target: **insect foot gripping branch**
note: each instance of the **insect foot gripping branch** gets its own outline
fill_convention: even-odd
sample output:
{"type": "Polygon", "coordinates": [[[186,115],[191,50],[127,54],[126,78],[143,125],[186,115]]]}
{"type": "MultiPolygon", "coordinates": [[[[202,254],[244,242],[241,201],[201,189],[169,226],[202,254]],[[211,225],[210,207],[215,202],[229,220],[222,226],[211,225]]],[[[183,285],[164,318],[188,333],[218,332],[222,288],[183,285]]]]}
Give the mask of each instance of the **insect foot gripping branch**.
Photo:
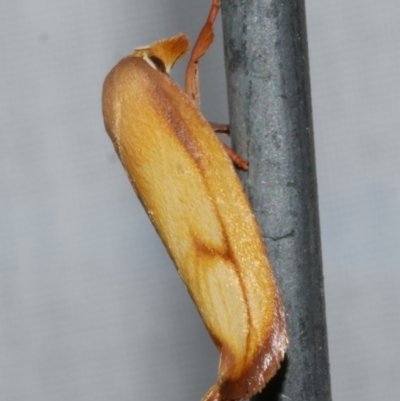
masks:
{"type": "Polygon", "coordinates": [[[103,110],[105,126],[136,193],[165,245],[211,336],[221,355],[217,382],[204,397],[203,401],[228,401],[248,398],[262,389],[279,368],[288,344],[283,305],[255,218],[230,160],[213,130],[198,110],[199,101],[197,79],[198,60],[212,43],[212,24],[219,7],[218,1],[214,0],[210,14],[195,46],[190,60],[186,79],[190,81],[185,93],[169,78],[168,71],[189,49],[188,39],[183,34],[137,49],[133,55],[124,58],[114,67],[105,80],[103,91],[103,110]]]}

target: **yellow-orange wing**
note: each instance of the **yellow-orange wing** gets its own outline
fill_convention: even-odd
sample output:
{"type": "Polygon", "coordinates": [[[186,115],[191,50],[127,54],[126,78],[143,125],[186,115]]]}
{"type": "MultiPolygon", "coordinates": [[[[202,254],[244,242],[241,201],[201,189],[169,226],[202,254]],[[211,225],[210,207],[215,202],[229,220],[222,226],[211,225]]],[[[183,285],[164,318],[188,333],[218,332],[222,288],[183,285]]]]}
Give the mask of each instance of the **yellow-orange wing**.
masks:
{"type": "Polygon", "coordinates": [[[136,192],[175,264],[209,332],[221,354],[218,381],[205,396],[204,400],[235,400],[249,397],[263,388],[279,367],[288,344],[282,303],[265,250],[258,226],[234,169],[212,129],[187,96],[156,63],[149,63],[145,55],[135,55],[122,59],[106,78],[103,93],[103,111],[106,129],[136,192]]]}

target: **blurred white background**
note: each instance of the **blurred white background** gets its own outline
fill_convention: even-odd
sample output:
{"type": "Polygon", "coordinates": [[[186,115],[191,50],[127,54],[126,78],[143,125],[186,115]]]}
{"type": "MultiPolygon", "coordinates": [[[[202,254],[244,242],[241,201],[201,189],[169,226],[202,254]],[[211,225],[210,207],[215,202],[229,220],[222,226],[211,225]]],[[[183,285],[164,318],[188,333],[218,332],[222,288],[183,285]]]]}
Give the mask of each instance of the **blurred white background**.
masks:
{"type": "MultiPolygon", "coordinates": [[[[133,192],[103,127],[100,102],[102,81],[114,64],[136,47],[184,31],[194,41],[208,11],[209,0],[183,0],[69,0],[1,0],[0,5],[0,263],[0,400],[13,401],[198,400],[215,380],[218,356],[167,254],[133,192]]],[[[400,100],[400,2],[396,0],[327,0],[306,0],[312,90],[333,397],[335,401],[397,399],[400,388],[396,373],[400,352],[399,274],[400,216],[399,108],[400,100]]],[[[228,122],[225,88],[221,26],[218,21],[215,44],[201,63],[202,110],[209,120],[228,122]]],[[[173,77],[181,83],[186,59],[176,67],[173,77]]]]}

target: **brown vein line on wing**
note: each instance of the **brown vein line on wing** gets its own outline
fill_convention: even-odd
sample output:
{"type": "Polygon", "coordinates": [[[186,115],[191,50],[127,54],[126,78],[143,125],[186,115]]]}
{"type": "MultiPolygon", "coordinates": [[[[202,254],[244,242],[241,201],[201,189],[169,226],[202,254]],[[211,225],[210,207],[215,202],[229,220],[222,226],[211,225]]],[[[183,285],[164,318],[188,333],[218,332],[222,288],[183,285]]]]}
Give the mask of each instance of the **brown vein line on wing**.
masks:
{"type": "Polygon", "coordinates": [[[220,251],[211,248],[206,244],[200,243],[192,233],[192,238],[197,249],[207,254],[217,254],[224,258],[230,260],[233,266],[241,288],[246,308],[247,324],[249,329],[246,338],[246,356],[250,345],[250,333],[252,325],[252,317],[249,308],[248,296],[240,272],[240,268],[237,263],[221,216],[207,183],[204,172],[204,168],[201,158],[201,153],[194,139],[186,133],[192,130],[174,106],[175,102],[168,95],[164,90],[158,98],[164,105],[168,120],[172,125],[177,136],[185,150],[194,161],[203,179],[203,181],[213,205],[217,217],[222,229],[223,240],[226,246],[226,251],[223,255],[220,251]]]}

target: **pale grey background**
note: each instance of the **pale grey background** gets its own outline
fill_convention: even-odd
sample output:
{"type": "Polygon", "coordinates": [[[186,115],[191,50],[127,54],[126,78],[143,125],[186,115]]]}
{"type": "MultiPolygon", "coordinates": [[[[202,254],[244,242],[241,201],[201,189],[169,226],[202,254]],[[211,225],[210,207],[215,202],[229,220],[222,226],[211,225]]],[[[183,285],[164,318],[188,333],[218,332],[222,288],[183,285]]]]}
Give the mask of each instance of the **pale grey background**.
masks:
{"type": "MultiPolygon", "coordinates": [[[[137,46],[184,31],[193,41],[207,13],[210,1],[202,0],[68,0],[1,0],[0,5],[0,262],[0,400],[15,401],[198,400],[215,379],[218,356],[173,266],[133,192],[104,131],[100,107],[102,80],[113,65],[137,46]]],[[[307,0],[307,10],[314,117],[333,394],[334,401],[397,400],[400,389],[397,370],[400,357],[399,277],[400,213],[399,155],[400,53],[400,2],[396,0],[307,0]]],[[[201,66],[203,110],[209,120],[227,121],[221,28],[218,24],[215,44],[201,66]]],[[[182,83],[183,62],[176,69],[174,75],[182,83]]]]}

